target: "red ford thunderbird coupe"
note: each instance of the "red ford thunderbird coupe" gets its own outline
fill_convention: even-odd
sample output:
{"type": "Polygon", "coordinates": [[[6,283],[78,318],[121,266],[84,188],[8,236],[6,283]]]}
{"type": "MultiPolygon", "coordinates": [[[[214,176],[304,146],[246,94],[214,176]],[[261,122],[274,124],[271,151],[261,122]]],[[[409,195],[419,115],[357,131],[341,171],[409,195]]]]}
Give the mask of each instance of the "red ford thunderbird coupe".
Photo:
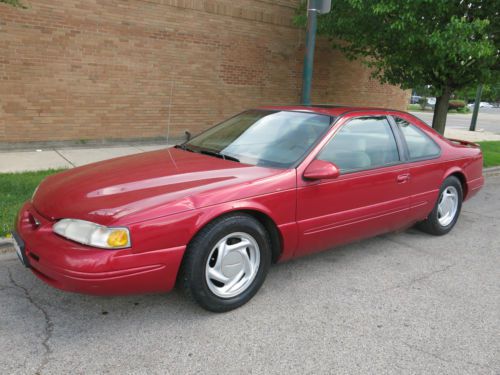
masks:
{"type": "Polygon", "coordinates": [[[474,196],[483,185],[481,150],[470,142],[446,139],[407,112],[359,107],[294,106],[290,107],[265,107],[246,111],[215,126],[187,142],[172,148],[113,159],[69,170],[46,178],[19,212],[13,236],[20,259],[36,276],[54,287],[69,291],[105,295],[170,291],[178,280],[193,299],[206,309],[219,312],[231,310],[249,301],[262,285],[271,264],[327,249],[337,245],[417,225],[429,234],[440,235],[448,233],[457,221],[463,201],[474,196]]]}

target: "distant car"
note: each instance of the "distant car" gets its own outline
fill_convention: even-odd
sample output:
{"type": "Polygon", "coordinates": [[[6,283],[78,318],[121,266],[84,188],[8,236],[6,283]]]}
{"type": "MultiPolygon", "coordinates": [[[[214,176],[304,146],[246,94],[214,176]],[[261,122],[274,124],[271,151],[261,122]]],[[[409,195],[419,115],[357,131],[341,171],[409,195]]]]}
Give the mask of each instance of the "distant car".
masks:
{"type": "MultiPolygon", "coordinates": [[[[495,106],[487,102],[480,102],[479,107],[482,108],[494,108],[495,106]]],[[[469,108],[473,108],[474,107],[474,103],[469,103],[468,106],[469,108]]]]}
{"type": "Polygon", "coordinates": [[[411,96],[410,100],[410,104],[418,104],[420,99],[423,97],[420,96],[415,95],[411,96]]]}
{"type": "Polygon", "coordinates": [[[284,261],[376,235],[409,227],[417,223],[422,230],[435,235],[447,234],[457,222],[463,201],[474,196],[483,185],[481,149],[474,143],[446,139],[417,118],[405,112],[359,107],[316,107],[290,106],[251,109],[229,119],[174,148],[123,157],[71,169],[46,178],[20,210],[13,235],[19,258],[37,277],[54,287],[69,291],[105,295],[170,291],[178,281],[203,308],[218,312],[231,310],[249,301],[262,285],[272,262],[284,261]]]}
{"type": "Polygon", "coordinates": [[[436,104],[436,98],[434,97],[428,97],[427,100],[427,106],[431,107],[433,110],[436,104]]]}

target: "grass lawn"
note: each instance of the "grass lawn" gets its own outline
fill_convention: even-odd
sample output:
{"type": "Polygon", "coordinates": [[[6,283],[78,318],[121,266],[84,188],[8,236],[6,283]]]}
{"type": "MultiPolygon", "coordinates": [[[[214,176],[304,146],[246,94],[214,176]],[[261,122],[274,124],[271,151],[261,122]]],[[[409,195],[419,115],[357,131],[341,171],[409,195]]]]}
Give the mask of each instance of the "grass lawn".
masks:
{"type": "Polygon", "coordinates": [[[418,104],[408,104],[407,107],[407,111],[422,112],[434,112],[430,109],[422,109],[420,105],[418,104]]]}
{"type": "Polygon", "coordinates": [[[12,229],[13,223],[18,210],[25,201],[30,199],[34,190],[43,178],[61,170],[45,170],[45,171],[13,173],[4,173],[0,174],[0,237],[5,237],[12,229]]]}
{"type": "Polygon", "coordinates": [[[483,153],[484,163],[483,162],[484,167],[491,167],[500,165],[500,141],[485,141],[481,142],[478,142],[480,145],[483,153]]]}
{"type": "MultiPolygon", "coordinates": [[[[407,107],[407,111],[416,112],[423,112],[432,113],[435,111],[434,110],[428,107],[427,108],[423,110],[419,104],[408,104],[407,107]]],[[[465,109],[460,111],[456,110],[450,110],[449,109],[448,114],[471,114],[473,113],[469,109],[465,109]]]]}

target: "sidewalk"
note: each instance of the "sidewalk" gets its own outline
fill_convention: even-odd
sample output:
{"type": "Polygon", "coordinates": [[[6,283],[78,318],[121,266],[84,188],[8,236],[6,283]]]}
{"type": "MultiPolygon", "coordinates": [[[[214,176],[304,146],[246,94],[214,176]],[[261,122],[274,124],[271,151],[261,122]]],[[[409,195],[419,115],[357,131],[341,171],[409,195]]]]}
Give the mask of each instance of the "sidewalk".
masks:
{"type": "Polygon", "coordinates": [[[477,130],[479,131],[472,131],[460,129],[455,129],[451,128],[449,129],[445,129],[445,137],[453,139],[458,139],[472,142],[489,141],[500,141],[500,135],[487,131],[477,130]]]}
{"type": "Polygon", "coordinates": [[[43,170],[52,169],[70,168],[117,157],[166,148],[167,144],[163,145],[153,144],[155,145],[143,145],[135,146],[131,145],[125,146],[113,146],[90,148],[72,148],[50,149],[27,151],[8,151],[0,152],[0,173],[43,170]]]}
{"type": "MultiPolygon", "coordinates": [[[[53,169],[70,168],[117,157],[165,148],[169,145],[158,145],[157,143],[153,145],[139,145],[113,146],[86,148],[77,147],[73,148],[53,148],[40,150],[24,151],[6,151],[0,152],[0,173],[30,171],[53,169]]],[[[485,131],[470,132],[470,131],[458,129],[446,129],[445,135],[449,138],[461,139],[474,142],[491,140],[500,141],[500,135],[485,131]]]]}

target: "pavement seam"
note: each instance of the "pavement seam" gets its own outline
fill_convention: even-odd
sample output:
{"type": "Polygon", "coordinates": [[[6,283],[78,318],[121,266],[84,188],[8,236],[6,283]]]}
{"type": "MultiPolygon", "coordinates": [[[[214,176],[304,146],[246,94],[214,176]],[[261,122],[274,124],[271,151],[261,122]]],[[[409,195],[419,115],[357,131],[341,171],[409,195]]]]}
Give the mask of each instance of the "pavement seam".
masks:
{"type": "Polygon", "coordinates": [[[62,154],[62,153],[58,151],[60,150],[54,149],[55,152],[62,158],[69,163],[72,167],[76,167],[76,165],[62,154]]]}
{"type": "MultiPolygon", "coordinates": [[[[418,253],[425,254],[425,255],[434,257],[441,260],[449,262],[451,258],[443,256],[440,254],[436,252],[428,251],[426,249],[418,247],[405,241],[398,241],[391,237],[398,232],[390,232],[379,236],[382,239],[393,243],[398,245],[407,247],[409,249],[418,253]]],[[[406,231],[402,233],[404,233],[413,230],[413,228],[411,228],[406,231]]]]}
{"type": "Polygon", "coordinates": [[[466,212],[465,213],[479,216],[490,219],[495,220],[496,220],[500,219],[500,217],[495,216],[487,215],[480,213],[466,210],[462,210],[462,212],[466,212]]]}
{"type": "Polygon", "coordinates": [[[456,265],[457,264],[449,264],[439,269],[426,273],[423,274],[417,277],[413,278],[407,282],[403,283],[400,283],[394,286],[375,291],[375,293],[382,293],[388,291],[395,290],[401,288],[408,288],[421,281],[426,280],[437,274],[445,272],[456,265]]]}
{"type": "Polygon", "coordinates": [[[52,337],[54,325],[47,311],[38,303],[33,299],[28,289],[15,281],[12,275],[10,268],[7,268],[9,278],[10,282],[15,288],[20,289],[23,293],[28,302],[41,312],[43,314],[45,322],[45,329],[44,327],[45,336],[42,342],[42,346],[44,347],[45,351],[42,361],[35,372],[36,375],[39,375],[48,363],[49,362],[49,358],[52,353],[52,349],[49,345],[49,341],[52,337]]]}
{"type": "Polygon", "coordinates": [[[472,366],[474,366],[484,368],[491,370],[493,369],[489,366],[484,364],[468,361],[453,359],[448,359],[444,358],[437,354],[429,351],[424,350],[414,345],[412,345],[402,340],[397,340],[399,341],[404,345],[410,349],[419,352],[433,357],[439,360],[444,362],[453,364],[457,362],[460,362],[468,364],[472,366]]]}

